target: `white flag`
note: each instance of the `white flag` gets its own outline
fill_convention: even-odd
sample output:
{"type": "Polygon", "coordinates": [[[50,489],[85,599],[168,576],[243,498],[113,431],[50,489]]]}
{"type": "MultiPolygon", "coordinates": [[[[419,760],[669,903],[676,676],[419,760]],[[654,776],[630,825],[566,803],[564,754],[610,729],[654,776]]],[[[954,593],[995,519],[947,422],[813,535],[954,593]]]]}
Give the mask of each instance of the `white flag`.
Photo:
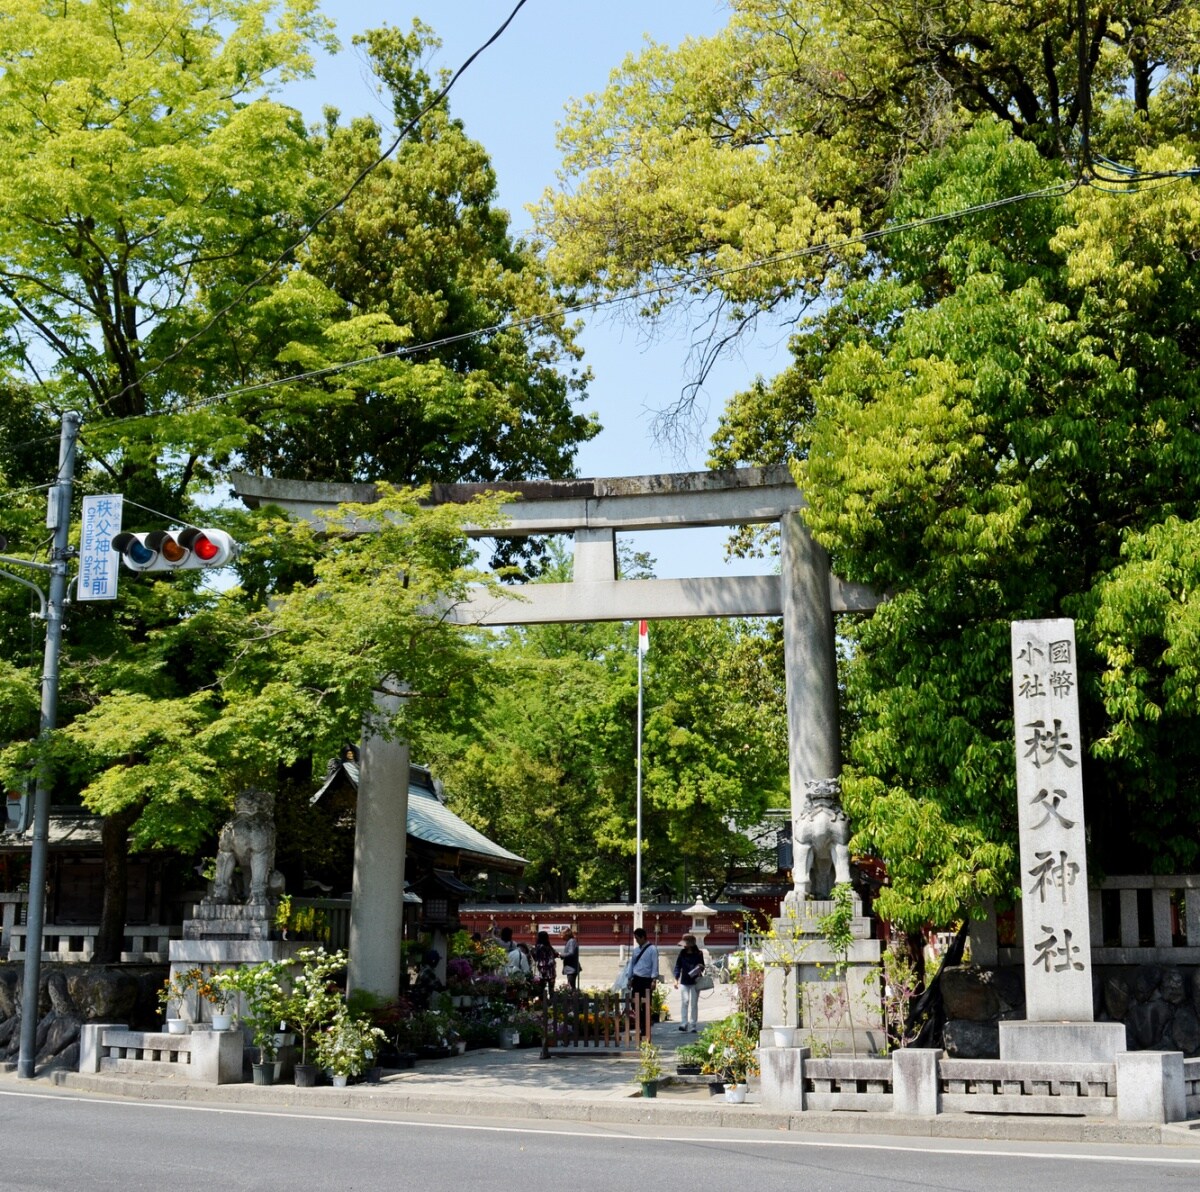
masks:
{"type": "Polygon", "coordinates": [[[639,655],[644,655],[648,653],[649,648],[648,625],[647,621],[641,620],[639,624],[638,651],[639,655]]]}

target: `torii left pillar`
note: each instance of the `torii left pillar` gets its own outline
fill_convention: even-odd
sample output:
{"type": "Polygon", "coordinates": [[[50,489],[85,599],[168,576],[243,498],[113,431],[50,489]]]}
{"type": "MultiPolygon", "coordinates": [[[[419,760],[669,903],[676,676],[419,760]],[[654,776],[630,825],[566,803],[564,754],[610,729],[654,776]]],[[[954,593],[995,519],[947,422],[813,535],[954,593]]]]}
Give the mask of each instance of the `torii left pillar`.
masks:
{"type": "MultiPolygon", "coordinates": [[[[398,995],[401,978],[407,809],[409,780],[409,747],[406,740],[386,740],[367,728],[361,740],[349,945],[348,990],[362,989],[390,1001],[398,995]]],[[[379,695],[375,698],[379,711],[391,721],[401,707],[401,696],[379,695]]]]}

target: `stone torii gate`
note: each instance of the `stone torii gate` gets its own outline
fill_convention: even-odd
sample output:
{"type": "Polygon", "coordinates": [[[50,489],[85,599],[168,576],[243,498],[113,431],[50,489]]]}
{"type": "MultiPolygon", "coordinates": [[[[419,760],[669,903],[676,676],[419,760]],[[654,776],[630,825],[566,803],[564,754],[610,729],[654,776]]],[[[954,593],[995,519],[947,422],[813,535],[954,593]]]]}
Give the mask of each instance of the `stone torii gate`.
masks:
{"type": "MultiPolygon", "coordinates": [[[[572,583],[524,585],[513,600],[483,592],[456,607],[454,617],[462,623],[493,626],[563,622],[758,616],[783,618],[791,814],[794,834],[813,805],[812,795],[827,797],[840,772],[834,613],[872,611],[879,600],[868,588],[843,582],[831,574],[827,554],[811,537],[799,513],[806,503],[785,466],[617,478],[433,485],[432,503],[463,503],[484,492],[514,492],[518,498],[505,508],[507,525],[470,530],[474,538],[570,534],[575,541],[572,583]],[[781,542],[781,572],[771,575],[622,580],[616,577],[616,534],[629,532],[778,523],[781,542]]],[[[350,948],[350,985],[391,997],[399,984],[406,803],[394,791],[407,792],[407,745],[364,738],[358,803],[350,948]]],[[[270,479],[239,472],[232,481],[235,494],[252,508],[270,504],[320,527],[342,502],[369,504],[378,496],[372,484],[331,484],[270,479]]],[[[788,900],[806,898],[808,874],[795,866],[796,886],[788,900]]]]}

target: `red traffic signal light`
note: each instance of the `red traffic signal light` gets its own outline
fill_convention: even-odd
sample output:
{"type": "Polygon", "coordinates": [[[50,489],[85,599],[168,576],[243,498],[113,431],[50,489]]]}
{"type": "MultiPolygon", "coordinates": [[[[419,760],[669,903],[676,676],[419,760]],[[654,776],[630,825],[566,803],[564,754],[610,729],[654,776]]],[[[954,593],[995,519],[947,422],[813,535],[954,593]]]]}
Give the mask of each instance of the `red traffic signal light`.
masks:
{"type": "Polygon", "coordinates": [[[118,552],[126,566],[135,571],[167,571],[221,567],[232,561],[238,554],[238,545],[224,530],[189,528],[183,530],[159,531],[138,534],[123,532],[112,538],[112,548],[118,552]]]}

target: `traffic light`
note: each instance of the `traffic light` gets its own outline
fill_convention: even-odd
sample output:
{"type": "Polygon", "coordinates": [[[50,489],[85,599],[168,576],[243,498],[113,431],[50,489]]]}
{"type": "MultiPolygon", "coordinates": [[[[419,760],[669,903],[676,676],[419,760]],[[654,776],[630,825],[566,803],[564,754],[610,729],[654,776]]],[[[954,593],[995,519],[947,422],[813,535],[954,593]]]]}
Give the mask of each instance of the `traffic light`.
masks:
{"type": "Polygon", "coordinates": [[[238,545],[226,532],[213,529],[188,528],[179,530],[136,533],[122,532],[112,539],[112,548],[119,553],[126,566],[136,572],[167,571],[220,567],[230,562],[238,554],[238,545]]]}

